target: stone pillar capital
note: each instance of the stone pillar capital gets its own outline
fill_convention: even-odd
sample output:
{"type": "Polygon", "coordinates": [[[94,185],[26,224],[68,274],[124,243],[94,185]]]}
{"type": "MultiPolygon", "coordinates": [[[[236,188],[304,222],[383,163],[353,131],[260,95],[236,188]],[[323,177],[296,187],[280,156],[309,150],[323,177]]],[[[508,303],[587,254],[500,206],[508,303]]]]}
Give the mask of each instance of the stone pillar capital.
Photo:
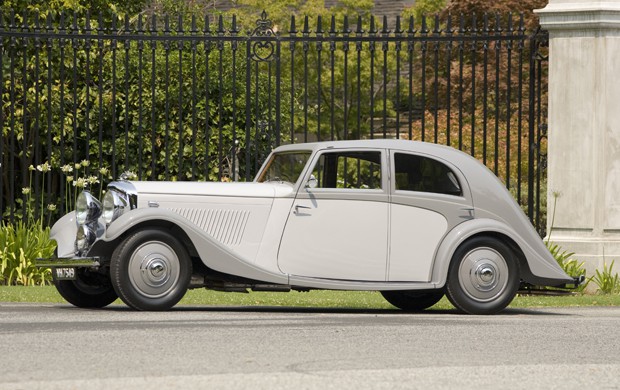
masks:
{"type": "Polygon", "coordinates": [[[570,36],[617,35],[620,30],[620,0],[594,1],[556,0],[550,0],[549,4],[543,9],[533,11],[539,16],[541,26],[545,29],[549,31],[551,35],[560,36],[568,35],[570,36]]]}

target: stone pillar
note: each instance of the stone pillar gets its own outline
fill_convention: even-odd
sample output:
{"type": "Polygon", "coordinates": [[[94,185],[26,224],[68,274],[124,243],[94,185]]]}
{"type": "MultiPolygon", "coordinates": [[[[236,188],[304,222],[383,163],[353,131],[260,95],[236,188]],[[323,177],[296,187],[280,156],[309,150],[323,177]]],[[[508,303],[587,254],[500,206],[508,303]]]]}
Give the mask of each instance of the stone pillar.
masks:
{"type": "Polygon", "coordinates": [[[605,261],[618,260],[614,271],[620,271],[620,0],[593,1],[551,0],[545,9],[534,11],[539,15],[541,26],[550,33],[548,147],[548,230],[551,241],[576,254],[578,260],[585,261],[589,276],[597,268],[601,269],[605,261]],[[551,231],[552,215],[554,215],[554,225],[551,231]]]}

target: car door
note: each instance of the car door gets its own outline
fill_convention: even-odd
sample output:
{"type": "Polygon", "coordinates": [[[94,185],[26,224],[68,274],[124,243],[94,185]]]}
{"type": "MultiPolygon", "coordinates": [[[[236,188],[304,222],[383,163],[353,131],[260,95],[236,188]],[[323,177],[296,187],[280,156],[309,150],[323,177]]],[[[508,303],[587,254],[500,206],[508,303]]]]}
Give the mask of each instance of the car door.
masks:
{"type": "Polygon", "coordinates": [[[312,163],[313,168],[308,172],[298,191],[284,230],[279,251],[278,264],[282,272],[299,276],[345,280],[386,281],[388,232],[389,194],[387,188],[386,165],[387,153],[383,150],[368,149],[356,150],[332,150],[317,154],[312,163]]]}
{"type": "Polygon", "coordinates": [[[390,151],[390,158],[392,173],[390,215],[390,248],[388,281],[430,282],[435,253],[445,234],[457,225],[474,217],[471,196],[466,180],[458,169],[447,162],[435,157],[418,153],[395,151],[390,151]]]}

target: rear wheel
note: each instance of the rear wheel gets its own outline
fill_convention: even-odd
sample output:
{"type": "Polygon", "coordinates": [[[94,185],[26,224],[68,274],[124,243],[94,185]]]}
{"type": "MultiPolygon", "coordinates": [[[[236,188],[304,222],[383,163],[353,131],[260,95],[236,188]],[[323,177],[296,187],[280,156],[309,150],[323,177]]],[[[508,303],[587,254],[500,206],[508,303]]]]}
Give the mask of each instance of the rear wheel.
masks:
{"type": "Polygon", "coordinates": [[[182,242],[165,229],[144,229],[129,235],[117,248],[112,255],[110,267],[112,284],[121,299],[129,306],[138,310],[167,310],[174,306],[186,293],[192,273],[192,266],[190,257],[182,242]]]}
{"type": "Polygon", "coordinates": [[[55,287],[63,298],[75,306],[82,308],[102,308],[114,302],[118,297],[109,279],[99,274],[95,274],[83,269],[77,269],[77,280],[58,280],[54,281],[55,287]]]}
{"type": "Polygon", "coordinates": [[[462,244],[454,254],[449,269],[446,293],[447,297],[456,308],[464,312],[472,314],[492,314],[503,310],[514,298],[518,289],[520,280],[518,263],[515,255],[509,247],[501,241],[492,237],[476,237],[462,244]]]}
{"type": "Polygon", "coordinates": [[[381,291],[382,296],[391,304],[400,309],[407,311],[422,311],[434,305],[444,296],[444,292],[440,290],[421,291],[411,290],[407,290],[405,291],[381,291]]]}

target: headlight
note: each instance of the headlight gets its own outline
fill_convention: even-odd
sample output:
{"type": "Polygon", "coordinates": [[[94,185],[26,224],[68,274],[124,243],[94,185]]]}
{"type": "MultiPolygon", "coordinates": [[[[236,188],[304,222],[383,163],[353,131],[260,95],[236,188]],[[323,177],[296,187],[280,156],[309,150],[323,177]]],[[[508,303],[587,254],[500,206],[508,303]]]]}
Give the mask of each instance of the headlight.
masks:
{"type": "Polygon", "coordinates": [[[113,190],[109,190],[104,197],[103,202],[103,211],[102,215],[104,220],[106,224],[109,224],[122,215],[126,207],[128,207],[128,203],[127,199],[117,192],[113,190]]]}
{"type": "Polygon", "coordinates": [[[84,191],[80,193],[77,199],[76,206],[76,223],[79,225],[77,226],[96,221],[101,215],[102,208],[100,203],[95,197],[91,195],[89,191],[84,191]]]}
{"type": "Polygon", "coordinates": [[[75,249],[76,254],[81,255],[86,254],[91,245],[95,242],[96,238],[96,233],[87,225],[80,225],[76,234],[75,249]]]}

